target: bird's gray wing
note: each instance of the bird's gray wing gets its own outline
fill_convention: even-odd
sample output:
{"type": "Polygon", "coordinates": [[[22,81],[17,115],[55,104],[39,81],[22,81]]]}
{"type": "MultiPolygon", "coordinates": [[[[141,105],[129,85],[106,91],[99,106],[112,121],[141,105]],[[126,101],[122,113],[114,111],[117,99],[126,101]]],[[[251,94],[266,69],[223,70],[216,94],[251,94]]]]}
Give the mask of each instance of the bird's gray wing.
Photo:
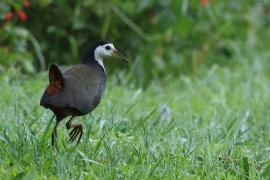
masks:
{"type": "Polygon", "coordinates": [[[96,69],[84,64],[78,64],[63,73],[65,85],[63,91],[49,98],[50,104],[53,104],[54,107],[66,107],[75,108],[83,113],[87,113],[94,109],[98,104],[100,100],[104,90],[105,84],[105,76],[96,69]]]}

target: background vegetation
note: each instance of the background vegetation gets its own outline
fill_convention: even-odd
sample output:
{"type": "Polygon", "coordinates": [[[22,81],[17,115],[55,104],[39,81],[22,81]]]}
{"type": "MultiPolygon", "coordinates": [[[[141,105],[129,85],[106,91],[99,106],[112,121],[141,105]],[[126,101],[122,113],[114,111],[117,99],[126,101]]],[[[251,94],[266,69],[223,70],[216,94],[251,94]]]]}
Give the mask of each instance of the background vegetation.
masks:
{"type": "Polygon", "coordinates": [[[182,177],[187,179],[199,177],[233,179],[237,178],[266,179],[270,177],[269,145],[270,141],[269,134],[270,60],[270,30],[269,26],[270,2],[266,0],[226,1],[208,0],[136,0],[132,1],[116,0],[85,0],[71,1],[61,0],[21,1],[5,0],[0,2],[0,107],[2,111],[0,115],[0,178],[68,178],[147,179],[151,178],[158,179],[182,177]],[[128,56],[131,62],[129,66],[109,60],[105,62],[108,76],[108,86],[102,102],[92,114],[77,119],[85,124],[85,133],[82,143],[77,147],[67,142],[67,132],[63,122],[59,130],[58,146],[55,152],[49,148],[51,128],[53,126],[52,113],[38,106],[40,97],[47,82],[47,74],[46,70],[50,63],[58,63],[64,70],[67,66],[77,63],[85,49],[96,39],[106,39],[112,42],[128,56]]]}

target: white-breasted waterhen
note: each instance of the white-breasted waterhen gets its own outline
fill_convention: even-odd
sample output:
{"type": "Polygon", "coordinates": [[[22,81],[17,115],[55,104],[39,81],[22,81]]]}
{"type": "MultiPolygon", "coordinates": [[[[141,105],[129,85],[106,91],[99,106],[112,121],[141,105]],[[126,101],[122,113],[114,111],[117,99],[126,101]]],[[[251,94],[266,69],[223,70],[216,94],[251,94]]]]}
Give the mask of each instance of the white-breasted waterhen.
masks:
{"type": "Polygon", "coordinates": [[[126,57],[125,57],[115,48],[113,44],[105,41],[99,40],[94,43],[85,53],[80,63],[73,66],[62,73],[56,65],[52,64],[49,69],[49,84],[45,90],[41,99],[40,105],[53,111],[56,117],[56,123],[52,133],[52,145],[54,146],[56,135],[57,137],[57,127],[60,121],[69,116],[71,116],[70,120],[65,124],[67,129],[73,128],[69,134],[70,138],[69,142],[73,142],[79,134],[77,142],[78,145],[83,134],[83,128],[81,124],[73,124],[72,121],[76,116],[81,116],[89,113],[95,109],[100,102],[102,96],[105,88],[106,80],[105,71],[102,59],[117,56],[128,62],[126,57]]]}

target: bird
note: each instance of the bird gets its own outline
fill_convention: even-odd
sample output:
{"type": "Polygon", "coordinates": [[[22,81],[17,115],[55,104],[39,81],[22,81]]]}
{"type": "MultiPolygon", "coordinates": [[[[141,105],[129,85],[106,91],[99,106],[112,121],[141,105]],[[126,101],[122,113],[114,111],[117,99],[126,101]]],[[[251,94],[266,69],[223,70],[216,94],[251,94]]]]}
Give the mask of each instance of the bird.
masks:
{"type": "Polygon", "coordinates": [[[114,47],[113,43],[103,40],[97,40],[87,49],[81,59],[82,61],[62,73],[56,64],[51,64],[49,68],[49,84],[45,89],[40,101],[40,105],[47,109],[50,109],[55,115],[56,122],[51,135],[51,143],[54,147],[57,135],[57,127],[61,121],[67,117],[71,117],[66,124],[67,131],[68,130],[72,129],[69,134],[69,142],[73,142],[78,136],[77,146],[83,135],[83,128],[82,124],[74,124],[73,121],[75,117],[86,115],[91,112],[99,105],[105,89],[106,81],[106,75],[103,60],[109,58],[116,56],[128,63],[128,59],[114,47]]]}

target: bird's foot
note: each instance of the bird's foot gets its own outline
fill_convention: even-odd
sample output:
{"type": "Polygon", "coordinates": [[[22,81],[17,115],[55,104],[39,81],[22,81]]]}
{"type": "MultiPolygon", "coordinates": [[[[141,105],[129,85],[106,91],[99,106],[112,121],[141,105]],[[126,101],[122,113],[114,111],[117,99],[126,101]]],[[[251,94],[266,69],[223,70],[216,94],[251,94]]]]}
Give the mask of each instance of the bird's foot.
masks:
{"type": "Polygon", "coordinates": [[[69,134],[69,138],[70,136],[69,142],[72,143],[77,137],[79,134],[79,137],[77,141],[77,145],[79,143],[82,137],[83,133],[83,129],[81,125],[77,125],[79,126],[74,127],[70,133],[69,134]]]}

